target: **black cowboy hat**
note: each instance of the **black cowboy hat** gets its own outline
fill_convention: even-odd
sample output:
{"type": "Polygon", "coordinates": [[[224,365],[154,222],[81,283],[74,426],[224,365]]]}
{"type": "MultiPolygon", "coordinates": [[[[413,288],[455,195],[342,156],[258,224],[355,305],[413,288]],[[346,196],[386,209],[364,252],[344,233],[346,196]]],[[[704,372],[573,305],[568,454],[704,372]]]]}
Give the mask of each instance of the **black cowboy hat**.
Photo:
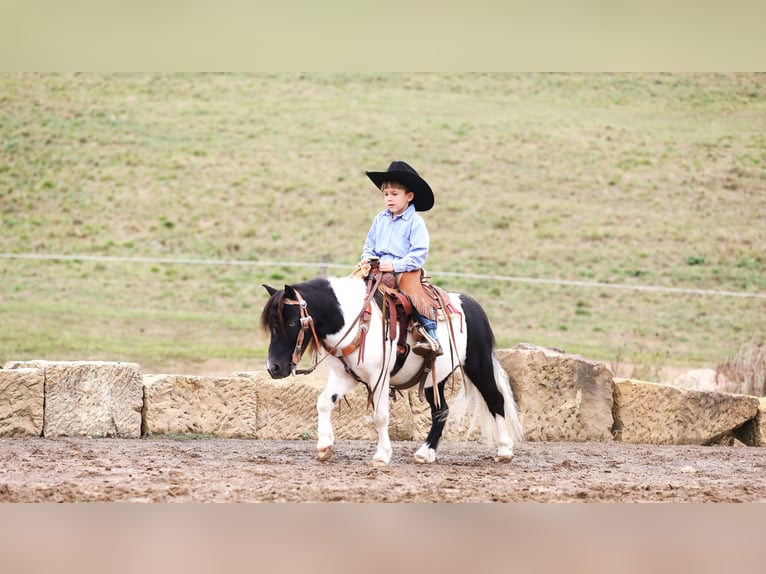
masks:
{"type": "Polygon", "coordinates": [[[428,211],[434,206],[434,195],[429,185],[417,172],[417,171],[404,161],[392,161],[387,171],[383,172],[375,172],[367,171],[366,174],[375,185],[380,189],[383,183],[387,181],[395,182],[404,186],[410,191],[414,193],[413,203],[417,211],[428,211]]]}

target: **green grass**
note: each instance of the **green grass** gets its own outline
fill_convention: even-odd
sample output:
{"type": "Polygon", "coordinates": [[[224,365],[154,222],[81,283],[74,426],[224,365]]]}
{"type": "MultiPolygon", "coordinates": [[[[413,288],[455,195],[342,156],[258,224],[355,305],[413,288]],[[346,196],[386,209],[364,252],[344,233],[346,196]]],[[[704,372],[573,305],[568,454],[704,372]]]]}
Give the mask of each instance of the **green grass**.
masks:
{"type": "MultiPolygon", "coordinates": [[[[330,75],[31,75],[1,74],[0,78],[0,252],[76,253],[93,255],[327,262],[354,267],[371,219],[383,205],[363,171],[385,168],[392,159],[405,159],[417,168],[436,190],[436,207],[425,215],[432,235],[429,270],[766,293],[766,234],[762,231],[766,203],[766,75],[389,74],[330,75]]],[[[320,273],[318,268],[217,266],[0,259],[0,359],[52,358],[132,360],[152,369],[187,363],[190,372],[209,358],[263,363],[266,342],[257,325],[266,294],[260,285],[299,281],[320,273]]],[[[474,295],[487,309],[502,347],[524,341],[556,346],[597,359],[681,365],[715,365],[744,343],[761,336],[766,300],[488,281],[434,275],[435,283],[474,295]]]]}

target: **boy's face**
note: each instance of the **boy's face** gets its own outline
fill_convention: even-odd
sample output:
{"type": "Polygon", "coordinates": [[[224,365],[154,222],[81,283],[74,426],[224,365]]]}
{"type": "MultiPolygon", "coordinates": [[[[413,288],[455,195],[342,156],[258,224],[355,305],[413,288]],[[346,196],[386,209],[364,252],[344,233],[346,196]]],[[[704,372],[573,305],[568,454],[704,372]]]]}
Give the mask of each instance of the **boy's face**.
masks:
{"type": "Polygon", "coordinates": [[[384,182],[381,187],[386,207],[395,216],[401,215],[408,208],[409,204],[414,198],[414,193],[409,191],[402,185],[394,182],[384,182]]]}

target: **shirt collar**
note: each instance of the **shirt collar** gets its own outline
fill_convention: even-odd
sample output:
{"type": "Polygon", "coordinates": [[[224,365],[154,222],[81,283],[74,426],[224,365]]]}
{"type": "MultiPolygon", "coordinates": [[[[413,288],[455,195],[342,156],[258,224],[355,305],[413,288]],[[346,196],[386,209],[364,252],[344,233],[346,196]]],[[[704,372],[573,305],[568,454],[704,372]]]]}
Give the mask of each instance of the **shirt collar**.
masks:
{"type": "MultiPolygon", "coordinates": [[[[408,219],[414,214],[416,210],[413,204],[409,204],[408,208],[397,218],[408,219]]],[[[392,217],[392,212],[388,209],[386,209],[386,213],[387,213],[389,217],[392,217]]],[[[396,218],[391,218],[394,219],[396,218]]]]}

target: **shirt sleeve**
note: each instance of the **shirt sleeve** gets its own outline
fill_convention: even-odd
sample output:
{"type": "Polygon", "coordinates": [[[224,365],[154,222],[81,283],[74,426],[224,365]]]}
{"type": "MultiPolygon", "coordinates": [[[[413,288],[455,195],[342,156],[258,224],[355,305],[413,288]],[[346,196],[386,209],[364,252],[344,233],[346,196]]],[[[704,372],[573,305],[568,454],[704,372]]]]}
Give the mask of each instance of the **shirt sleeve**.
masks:
{"type": "Polygon", "coordinates": [[[377,233],[377,229],[379,218],[381,216],[376,216],[373,221],[367,235],[364,245],[361,257],[361,260],[367,259],[371,257],[376,256],[375,249],[375,240],[377,233]]]}

